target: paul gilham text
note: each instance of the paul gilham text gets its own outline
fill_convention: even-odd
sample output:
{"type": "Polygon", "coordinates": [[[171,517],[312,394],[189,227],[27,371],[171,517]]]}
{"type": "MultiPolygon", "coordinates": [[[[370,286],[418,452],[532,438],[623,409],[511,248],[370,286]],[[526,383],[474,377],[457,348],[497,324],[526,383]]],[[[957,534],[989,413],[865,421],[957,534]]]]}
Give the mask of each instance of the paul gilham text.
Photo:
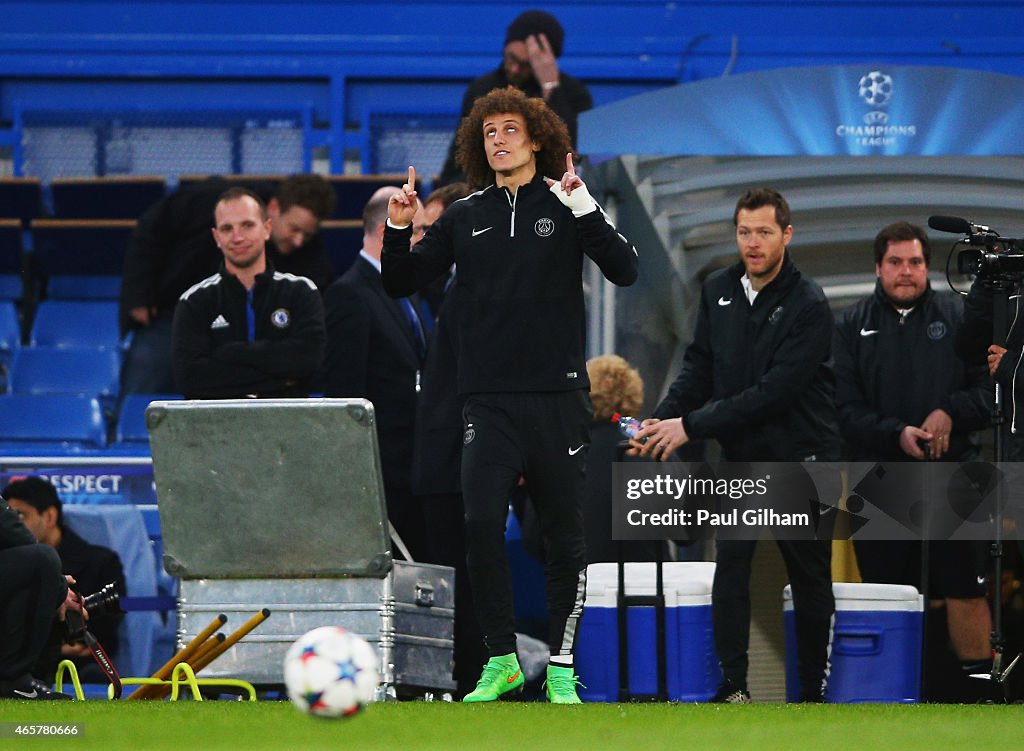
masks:
{"type": "Polygon", "coordinates": [[[806,513],[781,513],[769,508],[739,510],[735,509],[722,513],[714,513],[702,508],[693,512],[675,508],[656,513],[644,512],[638,509],[632,509],[627,514],[627,523],[632,526],[731,527],[807,527],[811,525],[810,515],[806,513]]]}

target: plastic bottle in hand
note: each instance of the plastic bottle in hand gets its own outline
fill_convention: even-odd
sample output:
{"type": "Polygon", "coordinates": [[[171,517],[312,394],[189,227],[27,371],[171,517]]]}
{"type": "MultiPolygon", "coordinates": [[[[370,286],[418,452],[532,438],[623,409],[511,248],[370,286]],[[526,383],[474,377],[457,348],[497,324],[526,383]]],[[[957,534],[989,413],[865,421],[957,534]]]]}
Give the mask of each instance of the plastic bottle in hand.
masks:
{"type": "MultiPolygon", "coordinates": [[[[611,422],[616,424],[623,435],[630,439],[635,439],[637,434],[642,428],[641,421],[636,418],[629,416],[624,416],[615,411],[611,418],[611,422]]],[[[647,442],[645,437],[642,442],[647,442]]]]}

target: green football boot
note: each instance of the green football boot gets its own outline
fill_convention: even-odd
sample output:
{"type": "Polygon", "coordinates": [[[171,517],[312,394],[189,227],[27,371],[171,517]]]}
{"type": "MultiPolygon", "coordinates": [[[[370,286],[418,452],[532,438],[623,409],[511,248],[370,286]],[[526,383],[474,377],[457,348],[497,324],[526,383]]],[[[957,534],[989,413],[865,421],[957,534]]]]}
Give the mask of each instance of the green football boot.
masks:
{"type": "Polygon", "coordinates": [[[490,658],[483,668],[475,689],[463,698],[463,702],[488,702],[497,700],[506,694],[521,692],[524,684],[524,677],[515,653],[490,658]]]}
{"type": "Polygon", "coordinates": [[[582,702],[577,694],[576,686],[581,684],[574,672],[574,668],[570,666],[565,667],[549,664],[547,668],[545,686],[545,690],[548,701],[555,704],[581,704],[582,702]]]}

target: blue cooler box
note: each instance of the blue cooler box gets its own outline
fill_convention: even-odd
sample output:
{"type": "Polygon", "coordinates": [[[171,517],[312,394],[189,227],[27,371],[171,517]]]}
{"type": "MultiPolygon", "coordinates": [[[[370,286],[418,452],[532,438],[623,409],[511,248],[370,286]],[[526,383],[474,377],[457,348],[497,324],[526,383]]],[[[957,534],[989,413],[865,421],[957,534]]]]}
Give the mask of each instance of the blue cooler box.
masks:
{"type": "MultiPolygon", "coordinates": [[[[863,583],[833,583],[836,606],[830,673],[826,695],[827,701],[835,703],[883,702],[888,703],[915,703],[919,701],[922,651],[923,598],[913,586],[863,583]]],[[[795,624],[791,590],[788,584],[784,590],[784,613],[786,652],[786,701],[797,701],[799,697],[795,624]]]]}
{"type": "MultiPolygon", "coordinates": [[[[666,660],[667,695],[671,701],[704,702],[714,694],[720,682],[720,673],[712,633],[711,596],[714,564],[703,562],[668,562],[663,564],[663,585],[665,598],[666,660]]],[[[617,611],[618,573],[616,563],[598,563],[589,565],[587,575],[587,598],[581,623],[576,656],[577,673],[586,687],[578,689],[581,700],[593,702],[614,702],[619,700],[618,616],[617,611]]],[[[657,648],[655,608],[633,606],[627,614],[629,661],[629,692],[634,695],[655,695],[657,691],[657,648]]],[[[656,591],[656,565],[652,563],[626,563],[625,568],[626,596],[653,596],[656,591]]]]}

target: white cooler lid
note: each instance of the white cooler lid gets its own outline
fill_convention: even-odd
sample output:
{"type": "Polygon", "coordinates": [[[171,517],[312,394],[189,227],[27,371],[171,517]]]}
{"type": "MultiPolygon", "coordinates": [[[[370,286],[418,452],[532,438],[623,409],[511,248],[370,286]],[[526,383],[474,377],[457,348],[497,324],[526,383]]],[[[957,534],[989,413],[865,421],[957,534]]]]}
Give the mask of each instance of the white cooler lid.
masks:
{"type": "MultiPolygon", "coordinates": [[[[916,612],[923,611],[923,597],[914,586],[905,585],[865,583],[835,582],[832,586],[836,604],[836,610],[873,611],[903,611],[916,612]]],[[[783,591],[784,611],[793,609],[791,587],[787,584],[783,591]]]]}
{"type": "MultiPolygon", "coordinates": [[[[663,567],[663,585],[666,607],[678,607],[708,605],[711,601],[711,591],[715,567],[714,562],[664,562],[663,567]]],[[[617,604],[618,586],[617,563],[596,563],[589,565],[587,571],[586,606],[615,608],[617,604]]],[[[631,562],[625,564],[626,594],[632,596],[653,596],[656,591],[656,564],[652,562],[631,562]]]]}

